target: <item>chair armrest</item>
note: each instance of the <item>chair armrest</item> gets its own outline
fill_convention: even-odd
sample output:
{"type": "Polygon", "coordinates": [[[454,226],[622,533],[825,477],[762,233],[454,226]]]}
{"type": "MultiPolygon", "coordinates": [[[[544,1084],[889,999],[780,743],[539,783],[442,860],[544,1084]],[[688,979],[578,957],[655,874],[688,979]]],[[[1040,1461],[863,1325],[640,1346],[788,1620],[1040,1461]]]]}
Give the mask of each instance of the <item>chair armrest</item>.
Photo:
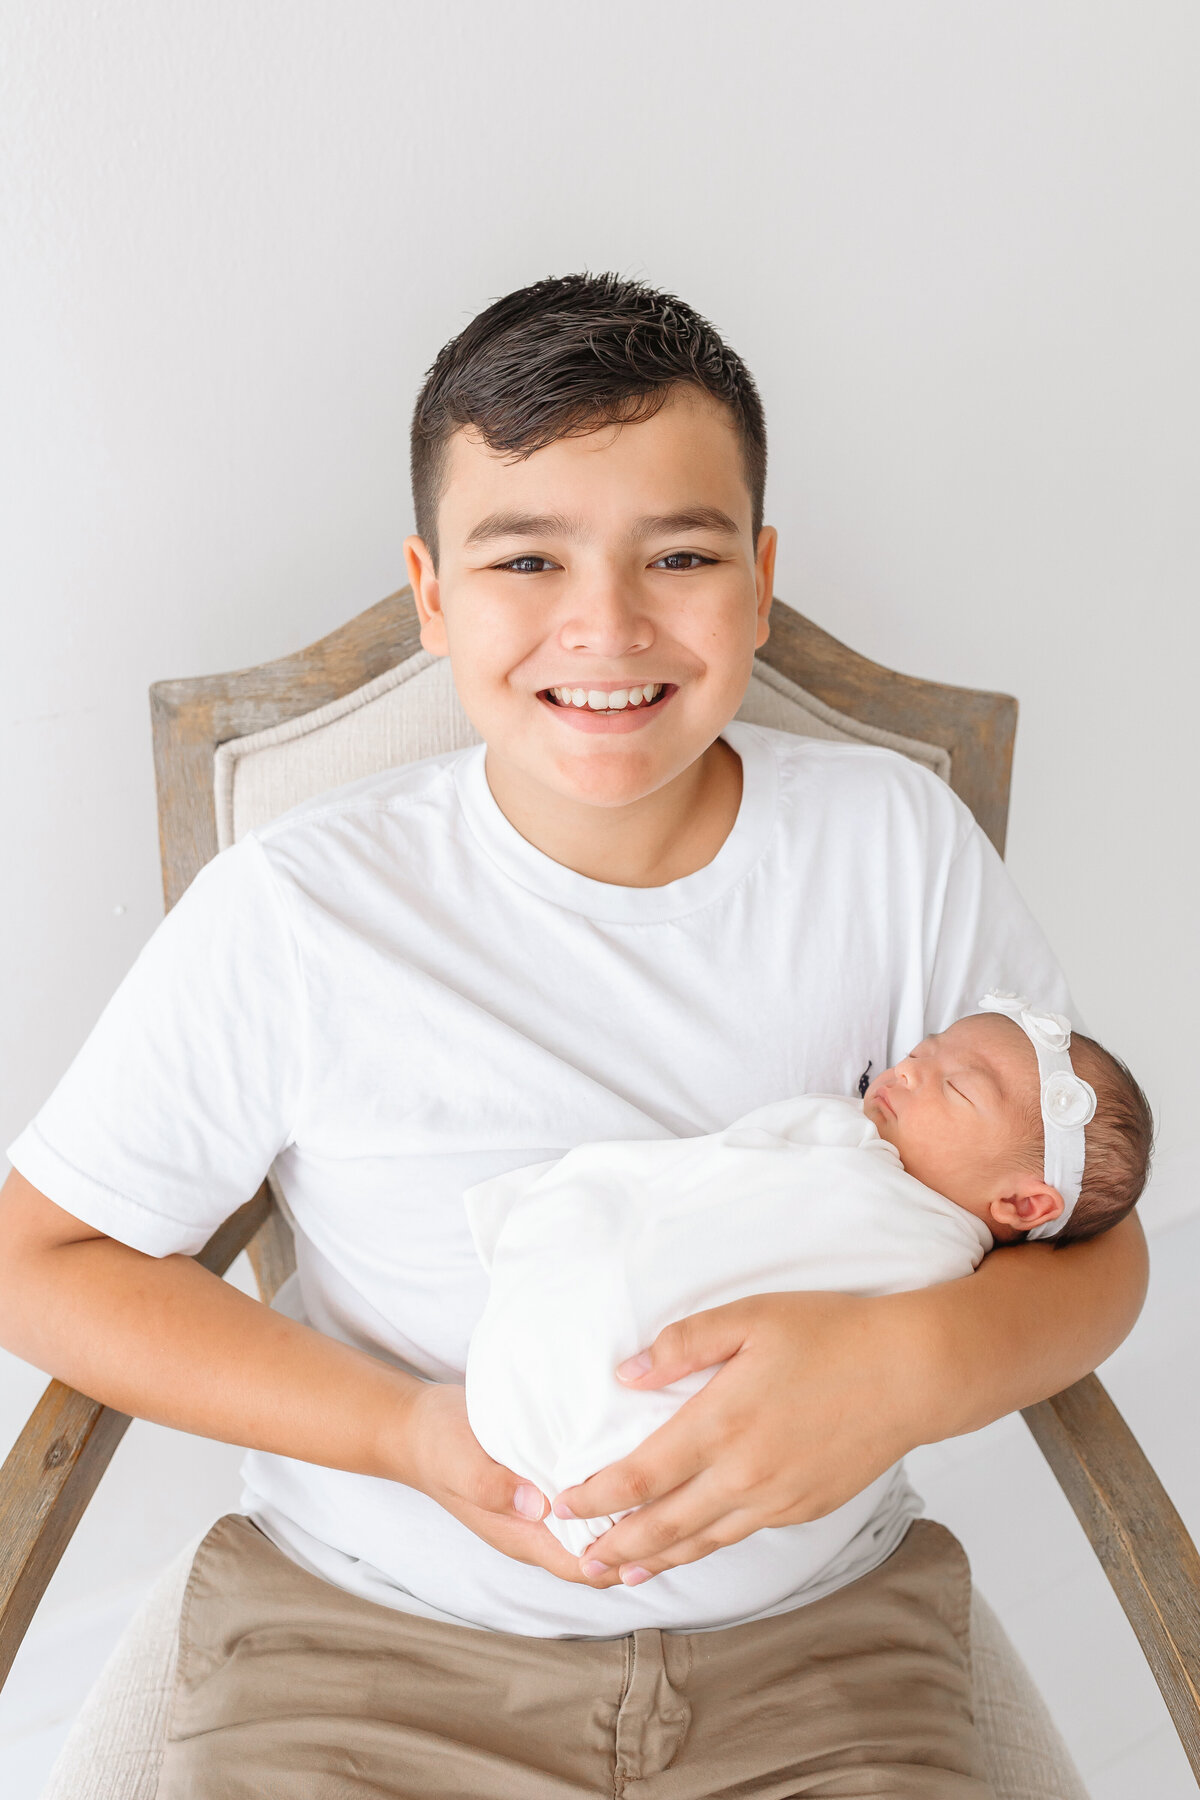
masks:
{"type": "Polygon", "coordinates": [[[266,1217],[245,1246],[262,1300],[270,1304],[281,1285],[296,1269],[295,1243],[292,1231],[283,1213],[273,1178],[268,1174],[267,1184],[274,1201],[266,1217]]]}
{"type": "MultiPolygon", "coordinates": [[[[4,1682],[37,1606],[98,1483],[130,1422],[129,1417],[89,1398],[58,1381],[50,1382],[0,1471],[0,1685],[4,1682]]],[[[269,1218],[273,1203],[265,1182],[255,1196],[222,1224],[195,1260],[221,1276],[269,1218]]]]}
{"type": "Polygon", "coordinates": [[[1148,1459],[1096,1375],[1090,1375],[1063,1392],[1024,1411],[1023,1416],[1079,1520],[1133,1628],[1158,1683],[1194,1772],[1200,1777],[1200,1555],[1148,1459]]]}

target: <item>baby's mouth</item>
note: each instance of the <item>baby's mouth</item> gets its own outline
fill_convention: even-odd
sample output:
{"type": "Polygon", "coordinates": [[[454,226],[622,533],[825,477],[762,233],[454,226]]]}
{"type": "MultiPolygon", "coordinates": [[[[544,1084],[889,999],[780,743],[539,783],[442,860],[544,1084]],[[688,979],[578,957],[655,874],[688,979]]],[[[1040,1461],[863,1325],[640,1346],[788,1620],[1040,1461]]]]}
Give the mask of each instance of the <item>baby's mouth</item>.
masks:
{"type": "Polygon", "coordinates": [[[566,686],[549,687],[540,691],[539,698],[553,706],[609,714],[634,710],[648,710],[659,705],[675,691],[675,683],[652,682],[610,690],[603,690],[566,686]]]}

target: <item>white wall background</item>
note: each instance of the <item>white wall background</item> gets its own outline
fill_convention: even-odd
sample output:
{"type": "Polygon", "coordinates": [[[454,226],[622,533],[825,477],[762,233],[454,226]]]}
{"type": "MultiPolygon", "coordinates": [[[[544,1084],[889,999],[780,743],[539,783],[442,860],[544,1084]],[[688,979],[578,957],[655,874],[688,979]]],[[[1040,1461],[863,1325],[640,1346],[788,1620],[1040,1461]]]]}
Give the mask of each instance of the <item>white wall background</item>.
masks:
{"type": "MultiPolygon", "coordinates": [[[[1200,433],[1200,15],[1189,0],[614,0],[572,7],[559,0],[172,0],[2,2],[0,169],[5,213],[0,697],[0,1145],[10,1140],[55,1080],[161,912],[146,694],[150,680],[252,664],[306,644],[400,584],[409,519],[405,434],[415,388],[440,344],[492,297],[545,273],[612,267],[679,291],[714,319],[759,375],[773,434],[768,516],[781,530],[778,591],[837,635],[900,670],[1021,697],[1009,861],[1066,964],[1085,1016],[1142,1077],[1161,1115],[1160,1176],[1144,1210],[1152,1227],[1182,1217],[1200,1192],[1184,1143],[1194,1110],[1190,1023],[1200,1006],[1195,912],[1200,433]]],[[[190,1444],[137,1503],[153,1515],[122,1561],[78,1558],[77,1592],[94,1597],[133,1577],[230,1476],[226,1453],[190,1444]]],[[[11,1425],[34,1378],[11,1361],[0,1367],[0,1405],[11,1425]]],[[[123,1455],[127,1494],[141,1495],[148,1432],[123,1455]]]]}

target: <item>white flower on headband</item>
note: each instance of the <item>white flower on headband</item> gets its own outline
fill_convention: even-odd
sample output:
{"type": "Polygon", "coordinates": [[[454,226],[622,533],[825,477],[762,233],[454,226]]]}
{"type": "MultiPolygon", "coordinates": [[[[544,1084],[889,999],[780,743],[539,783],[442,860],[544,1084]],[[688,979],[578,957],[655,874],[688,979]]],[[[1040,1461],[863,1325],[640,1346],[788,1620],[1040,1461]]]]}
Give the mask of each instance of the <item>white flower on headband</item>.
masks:
{"type": "Polygon", "coordinates": [[[982,1011],[1004,1014],[1017,1022],[1036,1046],[1048,1051],[1066,1051],[1071,1038],[1071,1023],[1065,1016],[1049,1011],[1032,1008],[1026,996],[1002,990],[992,990],[981,998],[979,1004],[982,1011]]]}
{"type": "Polygon", "coordinates": [[[1030,1006],[1027,997],[1010,990],[994,989],[984,995],[979,1002],[981,1009],[987,1011],[1015,1012],[1025,1010],[1030,1006]]]}
{"type": "Polygon", "coordinates": [[[1065,1016],[1052,1012],[1033,1010],[1026,1006],[1022,1008],[1022,1023],[1031,1038],[1048,1050],[1066,1050],[1071,1040],[1071,1023],[1065,1016]]]}
{"type": "Polygon", "coordinates": [[[1041,1102],[1043,1117],[1049,1123],[1063,1130],[1082,1128],[1093,1119],[1097,1106],[1097,1097],[1092,1087],[1080,1077],[1063,1069],[1050,1074],[1042,1085],[1041,1102]]]}

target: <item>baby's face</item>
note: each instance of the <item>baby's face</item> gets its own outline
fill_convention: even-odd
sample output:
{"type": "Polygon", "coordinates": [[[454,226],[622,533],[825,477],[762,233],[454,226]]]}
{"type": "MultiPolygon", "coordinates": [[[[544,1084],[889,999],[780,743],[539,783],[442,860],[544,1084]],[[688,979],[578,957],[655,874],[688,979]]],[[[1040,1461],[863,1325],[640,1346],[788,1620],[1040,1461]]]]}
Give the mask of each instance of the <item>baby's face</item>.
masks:
{"type": "Polygon", "coordinates": [[[922,1041],[906,1058],[873,1080],[864,1097],[864,1110],[883,1138],[896,1148],[907,1173],[986,1221],[999,1239],[1019,1236],[1021,1220],[1008,1224],[1014,1194],[1042,1185],[1019,1152],[1038,1110],[1037,1053],[1015,1022],[996,1014],[982,1014],[960,1020],[947,1030],[922,1041]]]}

